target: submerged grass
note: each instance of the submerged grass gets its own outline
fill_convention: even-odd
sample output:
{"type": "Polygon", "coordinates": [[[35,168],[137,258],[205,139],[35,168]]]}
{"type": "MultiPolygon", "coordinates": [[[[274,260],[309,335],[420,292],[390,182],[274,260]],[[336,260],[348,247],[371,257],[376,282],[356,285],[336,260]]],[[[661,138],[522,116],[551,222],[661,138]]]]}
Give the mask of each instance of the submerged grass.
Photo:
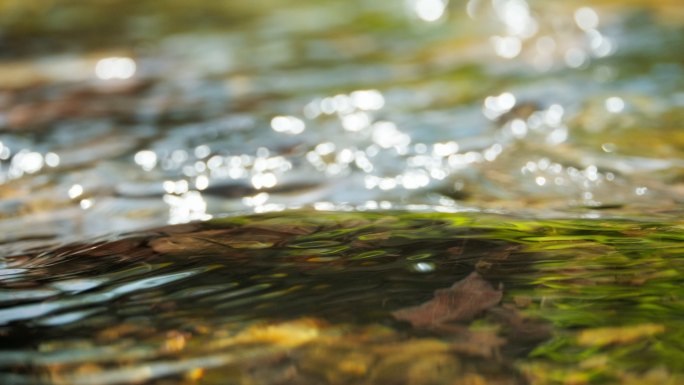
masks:
{"type": "MultiPolygon", "coordinates": [[[[334,223],[353,223],[352,227],[302,236],[306,239],[319,239],[324,235],[350,240],[373,243],[378,249],[355,254],[350,260],[378,258],[388,254],[384,248],[394,245],[393,254],[402,254],[401,249],[395,249],[405,241],[417,241],[453,239],[484,239],[518,245],[511,253],[503,257],[482,254],[475,265],[492,279],[504,281],[504,302],[517,303],[525,315],[548,321],[553,325],[553,337],[532,350],[528,357],[515,357],[516,364],[533,384],[681,383],[684,369],[684,249],[681,242],[684,236],[681,222],[664,223],[655,221],[564,219],[542,220],[478,214],[394,213],[390,216],[386,213],[318,214],[312,221],[324,226],[334,223]]],[[[406,261],[432,261],[440,263],[440,249],[433,252],[407,256],[406,261]]],[[[244,219],[226,219],[218,222],[227,223],[244,219]]]]}
{"type": "Polygon", "coordinates": [[[185,383],[175,377],[190,362],[211,361],[211,374],[194,376],[208,383],[224,383],[227,377],[241,384],[278,384],[288,372],[300,383],[320,382],[332,384],[373,383],[421,384],[452,383],[455,379],[480,384],[679,384],[684,373],[684,264],[682,221],[606,219],[534,219],[481,213],[359,212],[319,212],[303,210],[239,217],[221,218],[198,224],[163,228],[93,245],[72,245],[39,253],[5,258],[15,274],[0,282],[6,290],[21,284],[36,289],[67,288],[42,301],[53,308],[32,318],[12,316],[34,307],[35,299],[6,299],[3,310],[8,320],[0,329],[0,340],[15,374],[1,373],[14,384],[49,372],[47,383],[58,383],[64,374],[95,370],[90,377],[68,377],[75,382],[126,374],[118,383],[136,382],[136,368],[164,361],[168,371],[148,378],[165,377],[172,383],[185,383]],[[393,318],[399,308],[421,313],[432,307],[419,305],[430,301],[446,315],[432,323],[429,314],[419,314],[420,328],[393,318]],[[485,286],[501,303],[462,304],[470,296],[461,290],[475,290],[485,286]],[[109,345],[113,353],[101,363],[87,351],[109,345]],[[211,360],[236,353],[240,368],[211,360]],[[244,346],[255,347],[264,354],[256,358],[239,356],[244,346]],[[65,360],[30,366],[60,351],[65,360]],[[144,361],[126,359],[143,347],[147,348],[144,361]],[[307,338],[305,342],[287,337],[292,329],[307,338]],[[21,338],[25,330],[34,330],[31,342],[21,338]],[[182,280],[166,285],[165,277],[182,276],[182,280]],[[449,300],[431,294],[435,291],[452,294],[449,300]],[[470,320],[458,315],[470,312],[481,314],[470,320]],[[306,364],[317,360],[332,364],[321,366],[306,364]],[[457,282],[478,282],[482,285],[453,285],[457,282]],[[117,342],[126,336],[126,347],[117,342]]]}

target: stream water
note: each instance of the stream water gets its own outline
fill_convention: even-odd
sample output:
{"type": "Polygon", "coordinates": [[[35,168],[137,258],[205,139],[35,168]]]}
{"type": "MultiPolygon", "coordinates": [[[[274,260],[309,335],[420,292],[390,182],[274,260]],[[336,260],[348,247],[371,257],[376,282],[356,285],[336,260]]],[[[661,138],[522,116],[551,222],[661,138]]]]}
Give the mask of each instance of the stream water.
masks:
{"type": "Polygon", "coordinates": [[[684,384],[684,271],[684,130],[684,9],[679,0],[640,1],[410,0],[406,1],[260,0],[245,2],[114,0],[94,4],[0,1],[0,383],[9,384],[684,384]]]}

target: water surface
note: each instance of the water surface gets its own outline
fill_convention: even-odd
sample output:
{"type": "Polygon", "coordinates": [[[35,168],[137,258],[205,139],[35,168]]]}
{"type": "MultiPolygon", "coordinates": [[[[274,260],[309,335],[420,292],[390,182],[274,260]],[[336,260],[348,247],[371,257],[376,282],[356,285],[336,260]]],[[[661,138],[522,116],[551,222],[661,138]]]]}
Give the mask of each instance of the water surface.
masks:
{"type": "Polygon", "coordinates": [[[682,200],[684,171],[684,9],[678,0],[612,2],[496,0],[324,1],[301,0],[232,2],[188,1],[111,1],[88,4],[0,1],[0,382],[10,384],[286,384],[682,384],[682,200]],[[431,307],[446,314],[420,314],[414,323],[396,315],[431,307]]]}

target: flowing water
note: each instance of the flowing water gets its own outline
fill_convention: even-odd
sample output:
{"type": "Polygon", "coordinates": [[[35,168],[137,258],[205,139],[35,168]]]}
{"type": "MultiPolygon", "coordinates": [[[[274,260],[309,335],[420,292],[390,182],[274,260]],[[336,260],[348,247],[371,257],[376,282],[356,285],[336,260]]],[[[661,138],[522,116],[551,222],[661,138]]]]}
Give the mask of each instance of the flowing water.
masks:
{"type": "Polygon", "coordinates": [[[683,212],[684,167],[684,8],[679,0],[640,1],[410,0],[298,0],[129,2],[121,0],[92,3],[0,0],[0,384],[684,384],[683,212]]]}

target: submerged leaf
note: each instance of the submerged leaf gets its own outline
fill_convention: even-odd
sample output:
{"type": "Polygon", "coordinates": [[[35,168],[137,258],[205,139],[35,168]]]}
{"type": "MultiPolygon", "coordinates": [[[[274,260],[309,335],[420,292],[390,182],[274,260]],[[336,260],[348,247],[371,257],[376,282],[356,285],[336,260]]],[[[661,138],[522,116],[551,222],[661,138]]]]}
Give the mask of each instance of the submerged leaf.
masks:
{"type": "Polygon", "coordinates": [[[480,313],[498,304],[502,297],[501,289],[495,289],[475,271],[462,280],[457,282],[449,288],[436,290],[433,299],[418,306],[400,309],[391,314],[397,319],[410,322],[414,327],[427,327],[440,326],[450,322],[470,320],[480,313]]]}

